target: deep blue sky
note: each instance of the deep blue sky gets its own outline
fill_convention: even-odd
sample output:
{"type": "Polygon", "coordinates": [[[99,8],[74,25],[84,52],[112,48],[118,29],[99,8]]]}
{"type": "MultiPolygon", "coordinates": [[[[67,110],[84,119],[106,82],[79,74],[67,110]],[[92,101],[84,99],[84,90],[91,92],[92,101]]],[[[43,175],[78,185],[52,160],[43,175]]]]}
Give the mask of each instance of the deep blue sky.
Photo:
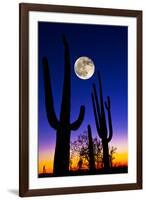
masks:
{"type": "Polygon", "coordinates": [[[93,82],[97,83],[96,74],[97,70],[100,70],[102,81],[104,100],[109,95],[111,99],[111,111],[113,122],[114,138],[118,140],[127,136],[127,100],[127,75],[128,54],[127,50],[128,46],[128,27],[116,26],[93,25],[73,24],[59,23],[39,22],[38,29],[39,36],[38,40],[39,48],[38,56],[39,60],[38,87],[38,119],[39,149],[41,150],[46,147],[53,148],[55,141],[55,137],[56,131],[50,127],[47,119],[45,107],[43,78],[42,73],[42,56],[47,56],[50,68],[52,89],[53,91],[53,95],[57,116],[59,116],[62,96],[64,64],[64,47],[60,36],[64,33],[69,45],[72,71],[71,74],[71,122],[78,118],[80,106],[82,103],[86,108],[85,119],[81,126],[76,132],[72,132],[72,139],[82,132],[87,129],[87,123],[91,124],[93,135],[96,136],[96,131],[91,99],[91,86],[93,82]],[[77,77],[74,72],[74,63],[79,56],[87,56],[92,59],[95,65],[95,74],[88,80],[82,80],[77,77]]]}

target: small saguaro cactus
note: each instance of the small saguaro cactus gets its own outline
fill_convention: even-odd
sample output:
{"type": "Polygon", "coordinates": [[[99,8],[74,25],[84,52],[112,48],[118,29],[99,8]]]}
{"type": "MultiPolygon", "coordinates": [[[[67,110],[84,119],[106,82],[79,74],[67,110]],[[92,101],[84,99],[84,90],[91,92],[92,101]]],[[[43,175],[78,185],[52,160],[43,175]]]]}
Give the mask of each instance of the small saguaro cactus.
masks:
{"type": "Polygon", "coordinates": [[[58,120],[54,109],[54,104],[51,85],[51,84],[48,61],[46,57],[43,60],[44,81],[45,101],[47,117],[49,123],[52,128],[56,130],[56,143],[54,159],[54,174],[58,176],[60,176],[68,174],[69,170],[70,150],[70,139],[72,129],[73,131],[77,130],[80,126],[84,118],[85,111],[85,107],[82,105],[80,108],[80,112],[78,117],[77,120],[72,123],[70,122],[71,106],[71,75],[70,56],[68,44],[66,39],[64,35],[63,34],[62,39],[64,46],[64,57],[65,61],[64,66],[64,79],[62,96],[62,100],[60,113],[60,117],[58,120]]]}
{"type": "Polygon", "coordinates": [[[46,174],[46,168],[44,164],[43,169],[43,174],[46,174]]]}
{"type": "Polygon", "coordinates": [[[104,168],[107,172],[110,167],[109,154],[109,149],[108,144],[111,140],[113,135],[112,120],[111,115],[111,111],[110,98],[108,95],[107,100],[104,104],[103,100],[102,87],[102,86],[100,74],[98,71],[98,75],[99,91],[100,97],[98,97],[96,90],[95,84],[93,84],[93,91],[91,95],[92,97],[93,110],[95,119],[96,126],[98,134],[102,141],[103,151],[103,158],[104,168]],[[105,108],[106,108],[108,116],[108,126],[107,128],[107,124],[105,112],[105,108]],[[100,98],[100,102],[99,104],[99,100],[100,98]]]}
{"type": "Polygon", "coordinates": [[[89,169],[92,173],[95,169],[95,165],[94,152],[93,143],[92,134],[91,127],[92,126],[88,125],[88,148],[89,162],[89,169]]]}

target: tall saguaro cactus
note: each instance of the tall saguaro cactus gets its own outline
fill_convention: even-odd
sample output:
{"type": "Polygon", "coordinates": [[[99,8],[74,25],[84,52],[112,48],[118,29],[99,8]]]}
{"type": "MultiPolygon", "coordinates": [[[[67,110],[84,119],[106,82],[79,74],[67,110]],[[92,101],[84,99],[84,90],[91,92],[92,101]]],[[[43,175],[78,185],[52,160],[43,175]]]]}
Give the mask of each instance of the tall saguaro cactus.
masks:
{"type": "Polygon", "coordinates": [[[89,160],[89,168],[92,173],[95,169],[95,165],[94,152],[93,143],[92,134],[91,127],[92,126],[88,125],[88,146],[89,160]]]}
{"type": "Polygon", "coordinates": [[[69,169],[70,151],[70,142],[71,130],[75,131],[79,128],[84,118],[85,111],[85,107],[83,106],[80,107],[80,112],[77,120],[72,123],[70,123],[71,106],[71,79],[70,75],[71,71],[70,60],[69,48],[65,36],[62,36],[62,40],[64,45],[64,57],[65,61],[64,66],[64,79],[62,97],[61,107],[60,114],[60,119],[57,119],[57,117],[55,113],[54,106],[52,91],[50,78],[49,67],[47,57],[43,58],[43,65],[44,79],[45,101],[47,116],[48,121],[50,124],[50,126],[56,130],[56,143],[54,159],[54,174],[58,176],[60,175],[64,175],[68,174],[69,169]]]}
{"type": "Polygon", "coordinates": [[[93,91],[91,96],[92,96],[93,111],[94,113],[95,121],[98,134],[102,141],[103,151],[103,157],[104,169],[107,170],[110,168],[109,155],[109,149],[108,144],[111,140],[113,135],[112,121],[111,114],[110,97],[108,95],[107,100],[104,104],[102,90],[102,86],[100,74],[98,71],[98,75],[99,91],[100,97],[98,97],[96,90],[95,84],[93,84],[93,91]],[[105,108],[106,108],[108,116],[108,126],[107,128],[107,124],[105,112],[105,108]]]}

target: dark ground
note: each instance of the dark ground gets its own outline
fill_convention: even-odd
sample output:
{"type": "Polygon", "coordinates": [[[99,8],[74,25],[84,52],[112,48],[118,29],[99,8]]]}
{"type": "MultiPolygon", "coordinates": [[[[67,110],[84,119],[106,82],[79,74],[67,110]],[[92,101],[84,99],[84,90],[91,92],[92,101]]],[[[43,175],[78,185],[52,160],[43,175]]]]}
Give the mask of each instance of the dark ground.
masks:
{"type": "MultiPolygon", "coordinates": [[[[98,169],[94,171],[90,172],[89,170],[85,170],[69,171],[69,173],[65,176],[74,176],[89,175],[96,175],[100,174],[98,175],[105,174],[117,174],[124,173],[128,173],[128,167],[124,166],[126,167],[116,167],[112,168],[107,171],[106,171],[103,169],[98,169]]],[[[52,173],[43,173],[38,175],[39,178],[52,177],[59,177],[57,176],[52,173]]]]}

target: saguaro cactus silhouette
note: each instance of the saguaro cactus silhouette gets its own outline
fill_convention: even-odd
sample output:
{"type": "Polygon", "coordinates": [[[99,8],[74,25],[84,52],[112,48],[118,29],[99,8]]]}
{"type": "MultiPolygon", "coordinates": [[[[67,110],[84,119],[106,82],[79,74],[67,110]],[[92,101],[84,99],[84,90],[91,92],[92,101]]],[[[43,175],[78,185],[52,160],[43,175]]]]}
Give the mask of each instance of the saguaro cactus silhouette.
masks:
{"type": "Polygon", "coordinates": [[[94,114],[96,126],[98,134],[102,141],[103,151],[103,157],[104,169],[107,170],[108,170],[110,166],[109,157],[109,149],[108,144],[111,140],[113,135],[112,120],[111,116],[111,112],[110,107],[111,109],[110,102],[110,98],[108,95],[107,100],[104,105],[104,103],[103,101],[102,86],[100,74],[98,71],[98,75],[99,91],[100,96],[98,99],[98,96],[96,90],[95,84],[93,84],[93,86],[92,101],[94,114]],[[105,108],[106,108],[108,115],[108,126],[107,128],[107,124],[105,112],[105,108]],[[100,97],[100,102],[99,104],[99,99],[100,97]]]}
{"type": "Polygon", "coordinates": [[[89,169],[92,173],[95,169],[95,163],[94,154],[93,141],[92,136],[91,127],[92,126],[88,125],[88,148],[89,152],[88,150],[89,156],[89,169]]]}
{"type": "Polygon", "coordinates": [[[70,56],[68,44],[66,39],[64,35],[63,34],[62,39],[64,46],[64,57],[65,61],[64,64],[64,79],[62,97],[61,107],[60,114],[60,119],[57,119],[57,117],[55,113],[54,106],[52,91],[50,77],[48,61],[46,57],[43,60],[44,81],[45,99],[46,109],[48,122],[50,123],[50,126],[56,130],[56,143],[54,159],[54,174],[59,176],[60,175],[64,175],[68,174],[69,169],[70,149],[70,140],[71,130],[75,131],[79,128],[84,118],[85,111],[85,107],[82,105],[80,108],[80,112],[78,118],[75,122],[71,123],[70,124],[71,104],[71,75],[70,56]]]}

